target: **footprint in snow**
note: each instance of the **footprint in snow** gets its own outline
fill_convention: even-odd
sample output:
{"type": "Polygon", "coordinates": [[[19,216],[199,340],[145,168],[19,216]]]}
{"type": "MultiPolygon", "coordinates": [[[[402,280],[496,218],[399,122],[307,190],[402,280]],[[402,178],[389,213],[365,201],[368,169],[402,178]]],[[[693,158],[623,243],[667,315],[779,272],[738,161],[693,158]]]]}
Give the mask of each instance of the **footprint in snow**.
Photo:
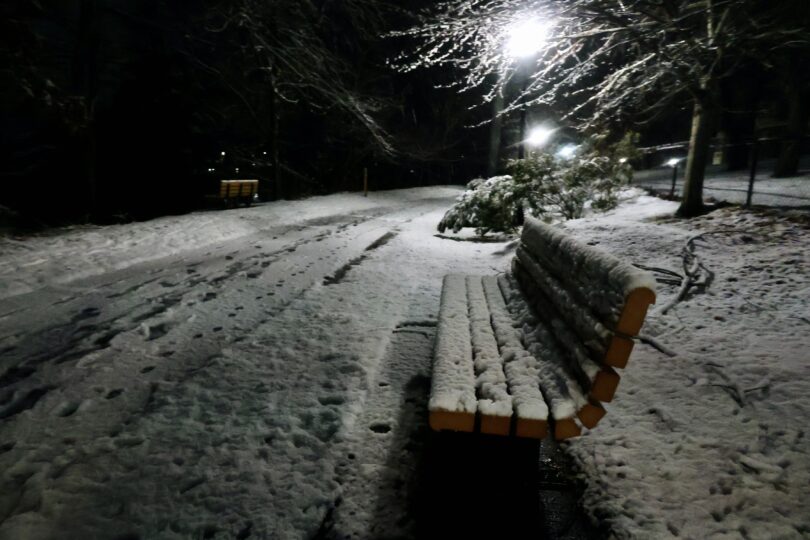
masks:
{"type": "Polygon", "coordinates": [[[387,423],[374,423],[369,426],[369,429],[376,433],[380,434],[384,434],[390,432],[391,426],[387,423]]]}
{"type": "Polygon", "coordinates": [[[117,397],[122,394],[124,390],[122,388],[118,388],[110,391],[106,394],[105,398],[109,400],[109,399],[113,399],[117,397]]]}
{"type": "Polygon", "coordinates": [[[54,411],[57,416],[62,417],[68,417],[73,415],[79,408],[80,402],[71,401],[67,401],[60,404],[54,411]]]}
{"type": "Polygon", "coordinates": [[[206,482],[206,477],[197,477],[199,478],[194,478],[186,481],[181,484],[179,491],[182,495],[193,489],[201,485],[206,482]]]}
{"type": "Polygon", "coordinates": [[[78,322],[78,321],[99,316],[101,312],[101,310],[97,308],[93,307],[89,307],[81,310],[74,318],[74,322],[78,322]]]}

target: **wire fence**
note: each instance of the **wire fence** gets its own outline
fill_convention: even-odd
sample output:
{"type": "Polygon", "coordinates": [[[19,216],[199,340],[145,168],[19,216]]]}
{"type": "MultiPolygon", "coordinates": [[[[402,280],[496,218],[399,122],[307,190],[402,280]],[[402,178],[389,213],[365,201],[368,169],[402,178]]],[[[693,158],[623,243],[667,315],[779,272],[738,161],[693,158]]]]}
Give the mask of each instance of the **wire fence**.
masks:
{"type": "MultiPolygon", "coordinates": [[[[760,138],[742,143],[724,144],[716,142],[711,145],[710,162],[706,169],[704,184],[704,195],[711,198],[750,206],[754,203],[765,206],[810,207],[810,136],[797,138],[760,138]],[[797,151],[800,156],[798,173],[794,176],[778,178],[773,177],[780,148],[785,142],[798,145],[797,151]]],[[[667,194],[672,197],[680,196],[683,186],[683,172],[686,162],[688,140],[663,145],[641,148],[643,165],[647,168],[635,172],[634,183],[658,193],[667,194]]]]}

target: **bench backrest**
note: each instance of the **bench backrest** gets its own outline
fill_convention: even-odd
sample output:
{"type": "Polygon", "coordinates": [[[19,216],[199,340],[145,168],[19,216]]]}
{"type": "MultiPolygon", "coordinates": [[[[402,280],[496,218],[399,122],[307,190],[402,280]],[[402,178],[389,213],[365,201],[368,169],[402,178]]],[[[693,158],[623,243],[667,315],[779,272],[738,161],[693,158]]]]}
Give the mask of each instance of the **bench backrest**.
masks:
{"type": "Polygon", "coordinates": [[[250,198],[257,192],[258,186],[258,179],[248,179],[242,180],[236,179],[234,180],[220,180],[220,198],[250,198]]]}
{"type": "Polygon", "coordinates": [[[513,264],[513,273],[538,312],[543,313],[550,320],[561,320],[575,332],[593,360],[615,367],[625,367],[633,345],[632,337],[638,335],[650,304],[655,303],[655,279],[651,274],[639,269],[600,249],[578,242],[560,230],[531,217],[527,217],[513,264]]]}

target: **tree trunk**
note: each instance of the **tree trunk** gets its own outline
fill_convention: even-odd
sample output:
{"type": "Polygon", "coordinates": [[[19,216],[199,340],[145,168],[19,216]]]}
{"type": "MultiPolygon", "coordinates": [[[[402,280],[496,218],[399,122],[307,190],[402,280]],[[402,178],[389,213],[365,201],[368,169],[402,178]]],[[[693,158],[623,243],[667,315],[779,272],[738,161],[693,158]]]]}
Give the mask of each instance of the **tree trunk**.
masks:
{"type": "Polygon", "coordinates": [[[797,84],[787,84],[786,89],[786,94],[788,109],[788,117],[785,135],[786,140],[781,143],[780,151],[773,175],[775,177],[786,177],[798,175],[802,137],[810,114],[810,109],[802,98],[802,93],[797,84]]]}
{"type": "Polygon", "coordinates": [[[487,165],[487,176],[491,177],[497,174],[499,161],[502,136],[502,120],[501,113],[504,103],[504,98],[502,94],[498,93],[493,101],[493,105],[492,120],[490,126],[489,155],[487,165]]]}
{"type": "Polygon", "coordinates": [[[682,217],[690,217],[699,215],[704,211],[703,198],[703,189],[705,170],[708,161],[715,114],[713,101],[709,98],[695,100],[693,108],[692,127],[689,145],[688,157],[685,172],[682,202],[676,214],[682,217]]]}

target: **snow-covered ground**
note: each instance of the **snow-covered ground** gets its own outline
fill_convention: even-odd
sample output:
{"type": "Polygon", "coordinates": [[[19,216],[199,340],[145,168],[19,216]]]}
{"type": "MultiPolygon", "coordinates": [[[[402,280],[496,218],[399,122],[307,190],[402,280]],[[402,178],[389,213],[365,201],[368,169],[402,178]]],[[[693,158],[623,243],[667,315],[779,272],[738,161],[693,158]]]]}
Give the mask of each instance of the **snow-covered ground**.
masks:
{"type": "MultiPolygon", "coordinates": [[[[31,238],[0,240],[0,538],[349,538],[412,537],[424,530],[413,510],[427,483],[423,454],[429,451],[425,406],[442,275],[453,272],[492,274],[507,268],[515,246],[509,238],[487,243],[436,236],[434,227],[459,191],[455,188],[421,188],[360,196],[345,194],[230,211],[201,213],[113,227],[79,228],[31,238]]],[[[664,315],[659,312],[678,290],[664,284],[644,331],[677,353],[673,358],[639,344],[606,417],[594,431],[563,445],[580,472],[586,509],[598,527],[620,537],[802,538],[810,534],[810,458],[804,432],[810,405],[810,257],[808,224],[729,208],[685,223],[666,217],[676,205],[635,192],[615,212],[567,223],[570,232],[637,263],[680,271],[680,252],[689,237],[705,232],[696,253],[716,277],[706,293],[690,295],[664,315]]],[[[456,501],[472,514],[509,497],[463,490],[456,501]]],[[[469,474],[499,473],[509,464],[484,462],[469,474]]],[[[474,520],[438,510],[449,522],[474,520]]],[[[569,523],[561,527],[560,537],[573,538],[569,523]]]]}
{"type": "Polygon", "coordinates": [[[608,405],[608,415],[594,431],[568,445],[587,485],[584,502],[594,517],[606,521],[618,537],[659,538],[807,538],[810,534],[810,447],[806,441],[807,417],[810,412],[810,219],[789,219],[777,213],[754,213],[730,207],[687,222],[665,217],[642,219],[667,210],[674,211],[676,204],[642,197],[612,213],[566,224],[578,236],[645,265],[681,271],[681,251],[689,238],[702,233],[695,252],[714,277],[705,293],[693,293],[665,314],[660,313],[679,289],[674,285],[659,287],[659,298],[642,331],[678,354],[671,358],[649,347],[638,346],[626,370],[615,401],[608,405]]]}
{"type": "MultiPolygon", "coordinates": [[[[780,207],[803,207],[810,208],[810,158],[804,158],[802,162],[802,168],[798,176],[787,178],[772,178],[770,175],[775,163],[771,160],[760,164],[755,180],[752,201],[753,205],[780,207]]],[[[707,167],[704,191],[704,195],[719,201],[725,201],[736,204],[742,204],[746,202],[750,176],[749,171],[725,171],[723,167],[711,165],[707,167]]],[[[672,169],[668,167],[657,168],[637,171],[634,176],[634,184],[667,194],[671,191],[672,169]]],[[[682,192],[684,176],[682,163],[678,173],[675,192],[679,197],[682,192]]]]}

